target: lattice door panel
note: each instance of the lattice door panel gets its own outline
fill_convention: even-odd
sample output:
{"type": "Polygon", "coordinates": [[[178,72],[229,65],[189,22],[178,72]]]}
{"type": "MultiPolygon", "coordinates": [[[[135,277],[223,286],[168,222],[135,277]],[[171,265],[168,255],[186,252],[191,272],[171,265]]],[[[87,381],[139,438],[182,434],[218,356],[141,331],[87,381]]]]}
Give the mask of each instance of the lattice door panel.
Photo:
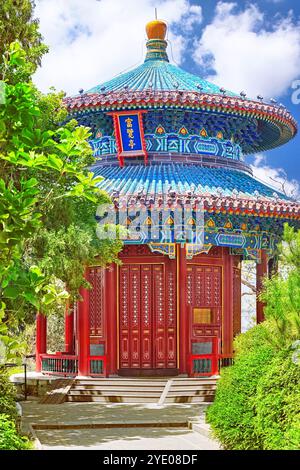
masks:
{"type": "Polygon", "coordinates": [[[92,286],[92,288],[89,292],[89,317],[90,335],[99,337],[103,339],[104,337],[104,269],[100,267],[94,267],[89,270],[88,280],[92,286]]]}
{"type": "Polygon", "coordinates": [[[153,296],[152,273],[152,269],[151,265],[146,266],[140,266],[141,274],[141,307],[140,311],[141,323],[140,339],[141,355],[141,368],[152,368],[152,355],[153,351],[152,334],[152,302],[153,296]]]}
{"type": "Polygon", "coordinates": [[[176,305],[175,278],[171,272],[165,277],[164,264],[153,264],[135,265],[123,265],[120,269],[120,297],[119,301],[120,347],[120,368],[148,369],[176,368],[176,305]],[[166,281],[169,289],[166,297],[166,281]]]}
{"type": "Polygon", "coordinates": [[[192,327],[192,337],[196,337],[206,335],[217,335],[219,338],[221,334],[222,308],[222,268],[218,266],[196,265],[190,265],[187,269],[187,301],[191,312],[192,318],[190,319],[192,327]]]}

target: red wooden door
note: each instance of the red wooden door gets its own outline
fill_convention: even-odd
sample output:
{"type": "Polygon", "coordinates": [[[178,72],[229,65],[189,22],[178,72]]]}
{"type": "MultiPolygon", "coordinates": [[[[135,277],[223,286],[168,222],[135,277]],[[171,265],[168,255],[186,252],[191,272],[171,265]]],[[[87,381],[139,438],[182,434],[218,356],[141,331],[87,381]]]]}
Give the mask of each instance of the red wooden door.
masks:
{"type": "Polygon", "coordinates": [[[191,375],[214,375],[217,370],[217,362],[219,349],[222,333],[222,270],[221,266],[209,265],[189,265],[187,269],[187,297],[189,309],[190,325],[190,355],[191,375]]]}
{"type": "Polygon", "coordinates": [[[176,368],[176,318],[174,314],[173,294],[166,297],[166,289],[165,268],[164,264],[124,264],[120,269],[119,325],[120,365],[120,369],[139,369],[143,370],[176,368]]]}

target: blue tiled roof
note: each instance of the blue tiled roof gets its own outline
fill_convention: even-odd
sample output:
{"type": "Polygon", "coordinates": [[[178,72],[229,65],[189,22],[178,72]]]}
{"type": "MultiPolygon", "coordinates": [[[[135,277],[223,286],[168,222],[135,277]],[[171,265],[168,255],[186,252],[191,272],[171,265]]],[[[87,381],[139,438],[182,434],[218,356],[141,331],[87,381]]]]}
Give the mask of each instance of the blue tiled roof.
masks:
{"type": "MultiPolygon", "coordinates": [[[[237,170],[225,168],[214,168],[188,164],[176,163],[170,163],[166,164],[154,164],[146,166],[142,165],[130,165],[122,167],[116,165],[106,166],[97,166],[93,168],[95,175],[106,178],[100,182],[99,187],[110,194],[114,191],[120,192],[120,196],[130,196],[135,195],[142,191],[146,197],[152,197],[158,194],[167,194],[170,189],[176,191],[177,195],[185,194],[189,191],[194,191],[200,195],[206,195],[230,197],[236,195],[240,198],[250,199],[255,197],[266,198],[270,200],[274,200],[274,194],[275,190],[257,180],[250,175],[237,170]]],[[[285,196],[276,192],[281,199],[287,199],[285,196]]]]}
{"type": "MultiPolygon", "coordinates": [[[[178,90],[187,91],[194,91],[213,94],[221,94],[220,87],[205,80],[163,60],[149,60],[130,71],[119,75],[112,79],[86,91],[86,93],[100,93],[104,91],[114,91],[128,89],[132,91],[140,91],[148,89],[174,91],[178,90]]],[[[236,94],[229,91],[225,91],[228,96],[237,96],[236,94]]]]}

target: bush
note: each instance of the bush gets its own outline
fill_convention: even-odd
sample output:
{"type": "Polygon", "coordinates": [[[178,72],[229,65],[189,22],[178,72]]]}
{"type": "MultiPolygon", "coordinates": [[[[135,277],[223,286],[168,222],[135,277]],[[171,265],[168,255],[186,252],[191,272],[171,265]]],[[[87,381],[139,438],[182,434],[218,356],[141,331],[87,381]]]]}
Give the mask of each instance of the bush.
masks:
{"type": "Polygon", "coordinates": [[[0,450],[24,450],[29,449],[32,447],[30,442],[27,437],[24,437],[19,434],[16,425],[18,415],[16,407],[16,392],[14,386],[9,380],[8,375],[5,369],[1,368],[0,371],[0,450]]]}
{"type": "Polygon", "coordinates": [[[257,389],[257,394],[255,402],[256,415],[255,422],[255,427],[262,438],[263,442],[263,449],[268,450],[299,450],[300,446],[300,401],[299,397],[300,383],[300,364],[294,364],[291,358],[292,354],[290,350],[285,350],[275,357],[264,375],[260,380],[257,389]]]}
{"type": "Polygon", "coordinates": [[[300,448],[300,402],[299,398],[300,380],[300,365],[292,361],[292,350],[286,348],[280,351],[275,349],[268,339],[274,328],[272,321],[266,321],[238,337],[235,343],[236,347],[236,360],[233,366],[223,370],[218,384],[215,401],[207,411],[207,420],[211,425],[215,436],[221,443],[225,449],[244,450],[288,450],[300,448]]]}
{"type": "Polygon", "coordinates": [[[246,333],[239,336],[235,342],[236,352],[236,360],[234,366],[223,369],[221,373],[221,378],[218,384],[214,403],[210,406],[207,412],[207,420],[211,425],[215,436],[221,443],[225,449],[261,449],[263,444],[260,434],[256,432],[254,423],[255,411],[255,406],[254,404],[258,383],[261,377],[265,372],[271,362],[274,355],[274,351],[270,344],[265,341],[266,332],[264,325],[257,325],[246,333]]]}
{"type": "Polygon", "coordinates": [[[2,368],[0,371],[0,414],[5,414],[10,416],[14,421],[17,417],[16,405],[15,403],[16,397],[16,393],[15,389],[13,385],[9,380],[7,372],[2,368]]]}
{"type": "Polygon", "coordinates": [[[0,450],[27,450],[31,448],[31,444],[28,438],[20,436],[17,431],[15,424],[11,419],[9,415],[4,414],[0,414],[0,450]]]}

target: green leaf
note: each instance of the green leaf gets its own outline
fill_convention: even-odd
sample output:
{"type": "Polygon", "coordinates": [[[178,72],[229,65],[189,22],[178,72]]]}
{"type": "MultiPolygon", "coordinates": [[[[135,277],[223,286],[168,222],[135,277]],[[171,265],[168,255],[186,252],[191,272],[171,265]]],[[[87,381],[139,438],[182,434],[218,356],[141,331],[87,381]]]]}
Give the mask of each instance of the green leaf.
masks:
{"type": "Polygon", "coordinates": [[[20,293],[19,289],[15,287],[8,287],[4,289],[4,297],[12,299],[16,299],[20,293]]]}

